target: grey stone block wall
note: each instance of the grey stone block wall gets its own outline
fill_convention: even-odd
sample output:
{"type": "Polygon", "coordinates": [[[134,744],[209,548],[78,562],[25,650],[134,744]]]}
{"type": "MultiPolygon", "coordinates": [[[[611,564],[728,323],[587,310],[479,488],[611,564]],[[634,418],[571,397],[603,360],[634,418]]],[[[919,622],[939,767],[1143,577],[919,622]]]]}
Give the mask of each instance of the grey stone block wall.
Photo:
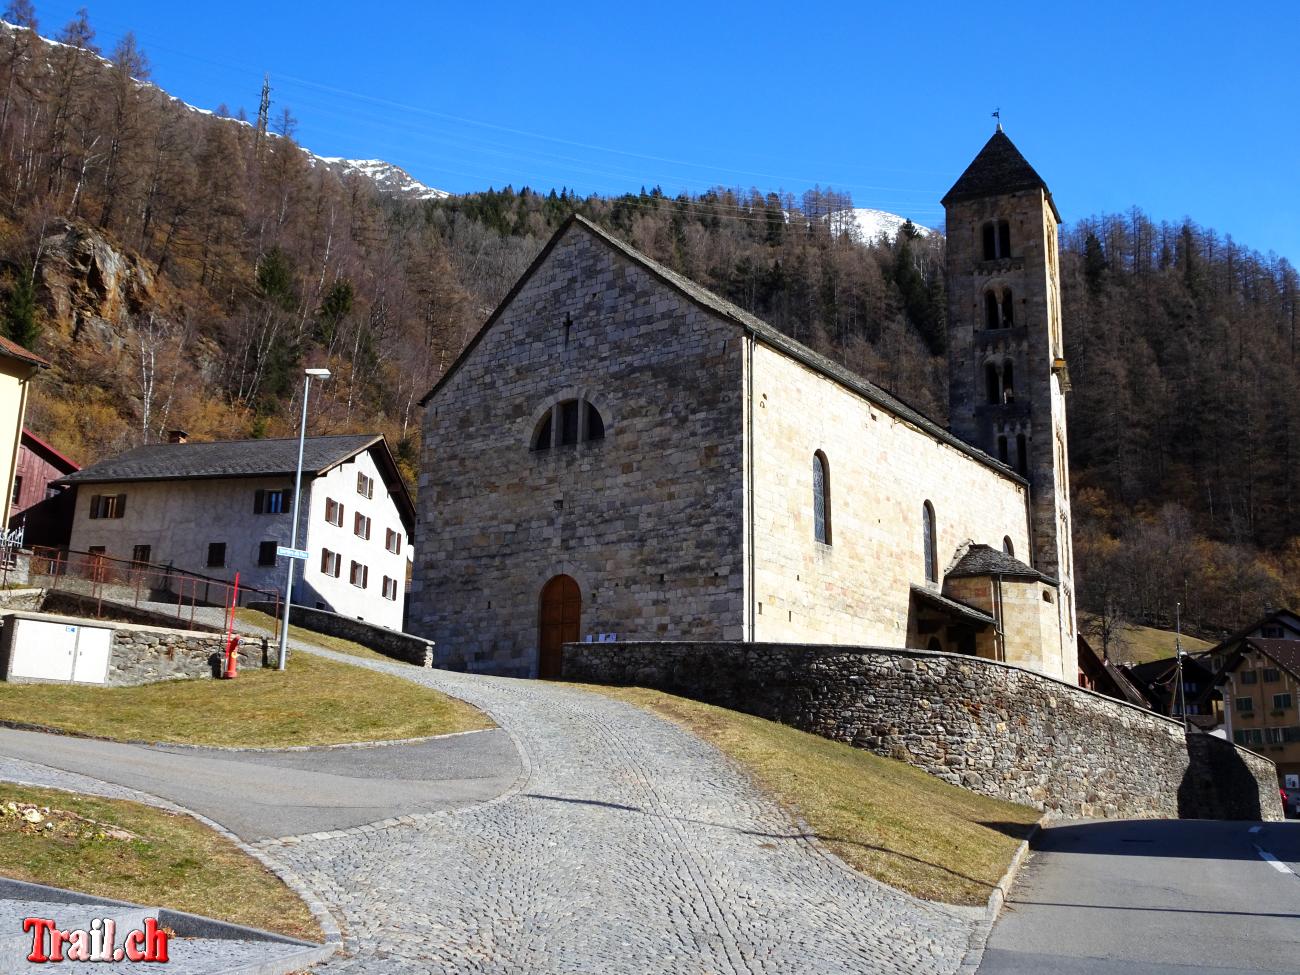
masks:
{"type": "MultiPolygon", "coordinates": [[[[293,604],[290,619],[292,624],[323,634],[333,636],[359,644],[386,656],[422,667],[433,667],[435,644],[430,640],[338,614],[293,604]]],[[[249,603],[249,608],[272,615],[276,609],[275,603],[249,603]]]]}
{"type": "Polygon", "coordinates": [[[1188,737],[1177,722],[1027,670],[979,658],[921,651],[762,643],[687,642],[567,644],[564,649],[564,676],[567,680],[648,687],[760,716],[907,762],[955,785],[1040,808],[1052,816],[1281,819],[1275,768],[1271,762],[1227,742],[1195,732],[1188,737]]]}
{"type": "Polygon", "coordinates": [[[538,672],[540,592],[560,573],[575,579],[582,598],[578,635],[616,633],[625,639],[735,639],[743,635],[742,341],[737,327],[707,313],[576,224],[572,226],[484,332],[425,408],[410,628],[439,644],[439,666],[523,677],[538,672]],[[558,401],[588,400],[603,417],[604,439],[545,450],[529,449],[542,418],[558,401]]]}
{"type": "MultiPolygon", "coordinates": [[[[114,633],[108,682],[116,686],[129,686],[179,678],[212,678],[221,675],[225,664],[223,635],[149,628],[118,627],[114,633]]],[[[243,638],[238,653],[240,669],[262,668],[263,662],[262,640],[243,638]]]]}
{"type": "MultiPolygon", "coordinates": [[[[225,667],[224,634],[117,623],[104,620],[29,612],[5,612],[0,630],[0,679],[27,682],[24,678],[10,677],[11,659],[18,633],[15,627],[15,619],[29,619],[112,630],[107,682],[110,686],[131,686],[178,678],[202,679],[220,676],[225,667]]],[[[243,637],[238,650],[238,669],[262,668],[266,660],[265,639],[243,637]]]]}

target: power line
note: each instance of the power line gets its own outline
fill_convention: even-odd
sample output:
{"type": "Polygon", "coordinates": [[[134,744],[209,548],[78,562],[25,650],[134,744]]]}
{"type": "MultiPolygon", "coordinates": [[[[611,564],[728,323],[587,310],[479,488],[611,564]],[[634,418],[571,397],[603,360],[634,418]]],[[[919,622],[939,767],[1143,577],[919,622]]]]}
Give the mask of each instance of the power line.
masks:
{"type": "MultiPolygon", "coordinates": [[[[454,140],[468,151],[514,161],[517,165],[546,170],[535,163],[549,160],[579,164],[579,170],[570,166],[563,175],[552,177],[566,184],[573,174],[660,184],[684,183],[693,188],[717,183],[700,175],[690,176],[645,173],[615,168],[595,168],[590,160],[478,138],[464,134],[431,133],[408,121],[407,116],[419,116],[464,126],[495,131],[539,141],[634,159],[641,159],[736,177],[752,177],[805,184],[836,183],[823,177],[792,176],[672,158],[539,133],[493,122],[439,111],[287,74],[275,73],[278,85],[305,89],[399,111],[398,117],[378,118],[373,111],[349,114],[336,100],[323,104],[311,101],[299,102],[315,109],[318,118],[360,121],[374,126],[415,131],[448,141],[454,140]]],[[[935,211],[935,206],[922,207],[909,201],[884,201],[870,197],[869,190],[913,194],[932,200],[939,195],[938,191],[880,184],[859,184],[839,180],[841,186],[867,194],[867,199],[878,206],[897,206],[935,211]]],[[[260,74],[260,68],[229,58],[212,58],[162,44],[136,32],[151,47],[197,63],[260,74]]],[[[472,178],[484,178],[484,173],[442,168],[442,172],[472,178]]],[[[918,175],[942,175],[901,168],[875,167],[880,171],[909,172],[918,175]]],[[[438,159],[418,154],[413,157],[408,146],[397,147],[406,159],[438,159]]],[[[105,23],[120,30],[118,38],[129,29],[109,21],[94,25],[100,34],[105,23]]],[[[522,177],[532,182],[536,177],[522,177]]]]}

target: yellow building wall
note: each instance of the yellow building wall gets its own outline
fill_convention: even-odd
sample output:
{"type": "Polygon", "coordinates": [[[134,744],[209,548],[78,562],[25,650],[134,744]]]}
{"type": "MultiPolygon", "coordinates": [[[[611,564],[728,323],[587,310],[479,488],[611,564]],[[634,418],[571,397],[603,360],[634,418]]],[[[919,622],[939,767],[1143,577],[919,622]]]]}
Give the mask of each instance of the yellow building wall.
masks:
{"type": "Polygon", "coordinates": [[[1274,662],[1261,654],[1252,651],[1246,655],[1232,674],[1224,689],[1224,709],[1235,738],[1239,732],[1259,732],[1261,741],[1245,740],[1238,742],[1275,762],[1280,774],[1300,774],[1300,742],[1268,741],[1269,729],[1300,728],[1300,683],[1274,662]],[[1291,694],[1290,707],[1275,708],[1274,696],[1279,694],[1291,694]],[[1264,672],[1269,669],[1277,670],[1279,679],[1275,681],[1264,681],[1264,672]],[[1254,706],[1248,713],[1239,707],[1239,700],[1248,697],[1254,706]],[[1256,683],[1243,683],[1243,671],[1256,674],[1256,683]]]}
{"type": "Polygon", "coordinates": [[[3,527],[7,528],[19,445],[24,422],[28,380],[34,371],[32,365],[5,357],[0,357],[0,481],[3,485],[3,527]]]}
{"type": "MultiPolygon", "coordinates": [[[[1007,537],[1019,557],[1030,553],[1025,486],[784,355],[755,342],[752,370],[752,501],[754,564],[753,639],[764,641],[903,646],[909,642],[910,586],[927,586],[923,553],[923,505],[927,500],[934,506],[940,579],[962,543],[974,541],[1001,549],[1007,537]],[[816,450],[825,453],[829,467],[831,534],[829,546],[815,540],[813,518],[813,460],[816,450]]],[[[1053,676],[1063,675],[1058,651],[1051,667],[1042,669],[1053,676]]],[[[1035,616],[1032,625],[1036,640],[1042,622],[1035,616]]]]}

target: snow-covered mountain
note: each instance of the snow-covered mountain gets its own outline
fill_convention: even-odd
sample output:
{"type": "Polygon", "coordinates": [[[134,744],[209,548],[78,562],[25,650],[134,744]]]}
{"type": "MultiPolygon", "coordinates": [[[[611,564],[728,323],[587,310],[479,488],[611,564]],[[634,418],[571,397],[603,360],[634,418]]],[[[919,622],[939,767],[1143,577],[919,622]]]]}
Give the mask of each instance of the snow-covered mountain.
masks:
{"type": "Polygon", "coordinates": [[[423,184],[399,167],[383,160],[352,160],[335,157],[317,157],[320,161],[342,178],[356,174],[372,181],[381,192],[413,200],[444,199],[450,196],[449,192],[423,184]]]}
{"type": "MultiPolygon", "coordinates": [[[[847,233],[855,240],[861,243],[872,243],[883,237],[892,242],[895,238],[900,228],[907,222],[907,218],[890,212],[868,208],[852,208],[831,213],[825,218],[829,221],[833,233],[837,235],[847,233]]],[[[929,236],[935,233],[932,229],[913,223],[918,236],[929,236]]]]}
{"type": "MultiPolygon", "coordinates": [[[[412,200],[442,199],[452,196],[449,192],[423,184],[399,167],[382,160],[351,160],[338,157],[322,157],[303,147],[311,163],[321,162],[341,178],[356,174],[372,181],[380,192],[412,200]]],[[[215,112],[186,103],[150,82],[136,81],[138,87],[156,90],[173,102],[192,112],[214,118],[215,112]]],[[[0,18],[0,34],[17,33],[21,28],[0,18]]],[[[53,49],[68,46],[49,38],[37,35],[46,47],[53,49]]],[[[112,62],[87,50],[85,54],[107,68],[112,62]]],[[[253,125],[246,119],[226,117],[223,121],[248,127],[253,125]]],[[[268,132],[271,138],[278,138],[274,132],[268,132]]]]}

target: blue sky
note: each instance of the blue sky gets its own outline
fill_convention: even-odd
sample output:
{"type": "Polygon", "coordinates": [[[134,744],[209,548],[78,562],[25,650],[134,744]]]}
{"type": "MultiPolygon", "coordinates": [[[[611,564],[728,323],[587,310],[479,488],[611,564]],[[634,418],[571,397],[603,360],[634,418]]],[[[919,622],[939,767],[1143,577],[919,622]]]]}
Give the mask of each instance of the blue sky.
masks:
{"type": "MultiPolygon", "coordinates": [[[[181,3],[150,0],[85,0],[103,48],[133,29],[152,62],[154,79],[171,93],[201,107],[256,110],[262,74],[271,73],[274,112],[287,105],[299,120],[298,140],[319,154],[389,159],[428,184],[458,192],[508,184],[611,193],[659,184],[669,193],[721,185],[800,192],[816,184],[850,191],[856,205],[892,210],[929,225],[942,222],[939,199],[992,132],[991,112],[1000,106],[1007,132],[1046,179],[1065,220],[1139,205],[1157,220],[1192,218],[1255,249],[1300,259],[1300,12],[1293,3],[1001,3],[687,4],[334,3],[181,3]]],[[[35,2],[43,33],[52,36],[82,3],[35,2]]]]}

